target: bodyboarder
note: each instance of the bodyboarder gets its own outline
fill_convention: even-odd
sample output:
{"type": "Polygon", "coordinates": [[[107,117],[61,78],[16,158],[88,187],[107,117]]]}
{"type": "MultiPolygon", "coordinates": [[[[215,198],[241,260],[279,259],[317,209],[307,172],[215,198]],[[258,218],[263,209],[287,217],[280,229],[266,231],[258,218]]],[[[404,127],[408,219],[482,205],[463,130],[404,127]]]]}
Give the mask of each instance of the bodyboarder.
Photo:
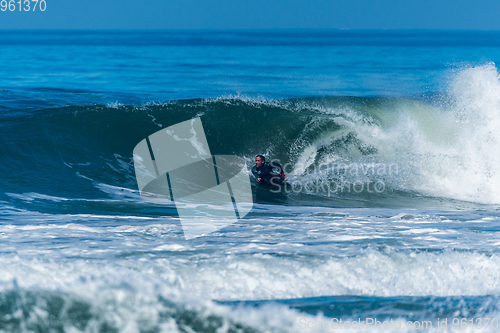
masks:
{"type": "Polygon", "coordinates": [[[252,169],[252,173],[260,185],[268,186],[273,185],[275,186],[282,185],[286,182],[286,176],[280,164],[276,162],[265,162],[265,157],[262,155],[257,155],[255,158],[255,164],[252,169]]]}

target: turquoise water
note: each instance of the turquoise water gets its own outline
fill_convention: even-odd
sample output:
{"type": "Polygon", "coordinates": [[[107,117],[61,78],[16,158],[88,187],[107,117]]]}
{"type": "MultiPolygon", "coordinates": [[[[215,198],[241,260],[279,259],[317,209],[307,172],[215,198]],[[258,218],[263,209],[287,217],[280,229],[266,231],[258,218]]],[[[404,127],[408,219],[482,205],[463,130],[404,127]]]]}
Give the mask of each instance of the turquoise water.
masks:
{"type": "Polygon", "coordinates": [[[497,331],[500,303],[499,257],[500,159],[500,83],[496,64],[500,56],[500,32],[373,31],[191,32],[85,31],[1,31],[0,40],[0,332],[75,332],[283,332],[336,331],[341,319],[346,331],[497,331]],[[135,145],[155,131],[200,116],[212,154],[231,154],[244,157],[250,169],[257,153],[282,162],[292,187],[277,195],[252,183],[254,209],[242,220],[207,236],[185,240],[175,206],[145,202],[138,193],[132,154],[135,145]],[[353,328],[352,323],[364,321],[366,328],[353,328]]]}

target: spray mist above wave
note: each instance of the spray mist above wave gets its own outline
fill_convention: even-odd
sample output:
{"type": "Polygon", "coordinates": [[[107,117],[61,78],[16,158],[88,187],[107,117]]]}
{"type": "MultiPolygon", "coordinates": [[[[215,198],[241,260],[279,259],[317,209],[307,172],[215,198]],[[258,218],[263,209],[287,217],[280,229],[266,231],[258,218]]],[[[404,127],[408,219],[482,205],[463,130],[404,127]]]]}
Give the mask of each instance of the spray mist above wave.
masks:
{"type": "Polygon", "coordinates": [[[385,185],[398,190],[416,192],[425,195],[489,204],[500,204],[500,172],[497,167],[500,162],[500,135],[500,82],[498,73],[493,63],[482,66],[464,69],[456,73],[451,80],[446,101],[430,101],[434,106],[404,99],[378,100],[360,99],[351,103],[322,103],[321,108],[316,108],[328,118],[313,118],[294,143],[294,149],[298,152],[292,172],[302,180],[311,178],[310,170],[325,181],[338,180],[340,174],[344,181],[383,181],[385,185]],[[380,173],[380,166],[387,167],[380,173]]]}

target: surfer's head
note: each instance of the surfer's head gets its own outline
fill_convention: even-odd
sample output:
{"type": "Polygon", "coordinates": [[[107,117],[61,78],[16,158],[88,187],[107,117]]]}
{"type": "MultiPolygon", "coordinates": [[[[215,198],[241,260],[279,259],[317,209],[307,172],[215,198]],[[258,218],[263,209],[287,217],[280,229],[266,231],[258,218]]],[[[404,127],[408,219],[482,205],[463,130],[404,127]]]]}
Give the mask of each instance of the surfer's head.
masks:
{"type": "Polygon", "coordinates": [[[262,155],[258,155],[255,157],[256,167],[258,167],[262,166],[265,162],[265,157],[262,155]]]}

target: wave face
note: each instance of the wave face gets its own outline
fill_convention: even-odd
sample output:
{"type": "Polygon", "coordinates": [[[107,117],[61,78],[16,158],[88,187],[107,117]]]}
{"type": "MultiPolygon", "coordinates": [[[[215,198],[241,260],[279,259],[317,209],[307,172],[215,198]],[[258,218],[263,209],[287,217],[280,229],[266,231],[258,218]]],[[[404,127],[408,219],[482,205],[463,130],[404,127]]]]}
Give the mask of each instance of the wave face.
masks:
{"type": "Polygon", "coordinates": [[[62,107],[27,113],[7,113],[2,115],[1,141],[9,143],[0,147],[1,185],[10,196],[27,195],[66,198],[98,199],[111,187],[123,188],[135,196],[136,185],[131,152],[136,144],[151,133],[185,120],[200,116],[213,154],[232,154],[246,157],[250,168],[255,154],[263,154],[282,163],[293,187],[286,196],[296,204],[310,200],[330,204],[341,199],[353,205],[376,196],[385,198],[375,204],[385,206],[392,202],[399,202],[404,206],[407,197],[440,198],[495,205],[500,203],[500,155],[493,153],[500,149],[500,134],[497,130],[500,120],[499,77],[493,64],[463,70],[454,76],[447,97],[435,97],[419,101],[400,98],[323,97],[277,100],[249,98],[238,96],[144,104],[140,106],[123,106],[118,104],[62,107]]]}

